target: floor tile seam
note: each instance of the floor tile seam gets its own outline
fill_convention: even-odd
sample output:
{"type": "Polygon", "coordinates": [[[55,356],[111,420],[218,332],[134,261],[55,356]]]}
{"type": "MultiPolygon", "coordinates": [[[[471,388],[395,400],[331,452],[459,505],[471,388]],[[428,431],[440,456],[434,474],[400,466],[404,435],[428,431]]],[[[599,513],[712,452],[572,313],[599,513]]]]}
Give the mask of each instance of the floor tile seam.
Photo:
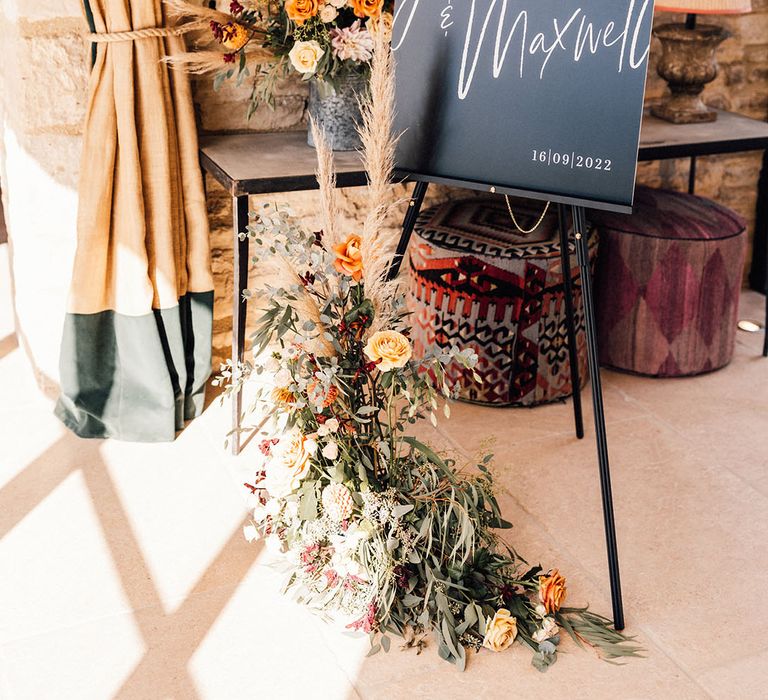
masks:
{"type": "MultiPolygon", "coordinates": [[[[533,443],[546,440],[555,437],[565,437],[570,436],[574,438],[574,444],[581,442],[574,436],[574,430],[571,428],[560,431],[550,432],[533,437],[527,438],[518,443],[517,446],[527,446],[533,443]]],[[[607,424],[609,443],[610,448],[610,430],[612,426],[624,425],[631,422],[637,422],[654,417],[650,413],[637,416],[633,416],[610,421],[607,424]]],[[[438,423],[437,430],[438,434],[447,439],[466,456],[471,456],[471,452],[460,444],[457,440],[438,423]]],[[[594,433],[587,431],[584,440],[588,441],[590,437],[594,438],[594,433]]],[[[497,443],[500,438],[491,434],[491,436],[497,443]]]]}
{"type": "Polygon", "coordinates": [[[714,460],[719,468],[729,473],[741,484],[745,485],[762,500],[766,502],[765,506],[768,506],[768,494],[764,493],[761,491],[747,479],[727,465],[725,465],[719,460],[714,460]]]}
{"type": "MultiPolygon", "coordinates": [[[[55,633],[71,630],[90,624],[102,621],[116,619],[130,616],[135,618],[137,615],[153,609],[161,610],[164,618],[172,618],[186,601],[201,598],[228,589],[238,589],[242,582],[234,583],[215,587],[196,593],[190,593],[189,595],[176,597],[169,601],[172,605],[167,609],[163,606],[156,604],[144,605],[138,608],[124,608],[108,613],[91,617],[85,617],[81,620],[70,624],[56,625],[35,633],[0,639],[0,650],[22,641],[29,640],[55,633]]],[[[258,566],[255,561],[252,566],[258,566]]]]}
{"type": "MultiPolygon", "coordinates": [[[[328,636],[324,634],[324,630],[320,627],[324,623],[313,614],[311,622],[324,647],[328,652],[333,660],[333,663],[345,679],[348,685],[354,693],[357,700],[363,700],[362,696],[356,680],[351,678],[342,664],[337,653],[328,636]]],[[[366,657],[362,657],[364,661],[366,657]]]]}
{"type": "MultiPolygon", "coordinates": [[[[711,459],[710,464],[716,464],[721,471],[727,472],[740,483],[745,485],[762,500],[768,500],[768,495],[762,492],[747,479],[719,459],[711,459]]],[[[688,453],[699,459],[706,456],[710,449],[709,444],[701,445],[695,445],[691,443],[694,448],[688,453]]],[[[676,457],[669,457],[645,463],[648,466],[659,466],[676,459],[676,457]]]]}
{"type": "Polygon", "coordinates": [[[648,417],[651,421],[659,427],[668,430],[684,440],[686,444],[693,448],[694,452],[702,451],[707,449],[707,445],[703,445],[700,441],[693,440],[688,432],[674,425],[655,412],[651,412],[648,417]]]}
{"type": "Polygon", "coordinates": [[[647,640],[651,642],[656,650],[660,653],[692,683],[696,687],[707,697],[715,700],[715,697],[698,680],[695,673],[685,664],[672,655],[658,640],[654,634],[652,626],[648,625],[638,624],[637,626],[647,640]]]}
{"type": "MultiPolygon", "coordinates": [[[[467,459],[472,460],[476,455],[463,446],[454,438],[449,434],[444,433],[438,428],[438,434],[449,442],[451,446],[467,459]]],[[[645,466],[655,466],[667,463],[676,458],[672,457],[663,457],[659,459],[646,462],[645,466]]],[[[615,468],[615,457],[611,453],[610,426],[609,424],[608,439],[609,455],[611,466],[615,468]]],[[[534,438],[519,444],[522,446],[529,446],[534,443],[547,438],[534,438]]],[[[647,419],[643,417],[633,417],[635,418],[622,419],[621,423],[627,423],[633,421],[641,421],[647,419]]],[[[572,434],[570,432],[566,433],[558,434],[559,436],[572,434]]],[[[705,447],[698,447],[697,450],[704,451],[705,447]]],[[[595,457],[595,465],[597,465],[597,457],[595,457]]],[[[619,422],[612,424],[616,426],[619,422]]],[[[512,495],[510,491],[509,495],[512,495]]]]}
{"type": "Polygon", "coordinates": [[[700,671],[700,675],[710,675],[718,671],[724,670],[736,664],[740,661],[751,661],[763,655],[768,654],[768,646],[759,649],[756,653],[751,653],[747,656],[735,656],[726,661],[721,662],[700,671]]]}

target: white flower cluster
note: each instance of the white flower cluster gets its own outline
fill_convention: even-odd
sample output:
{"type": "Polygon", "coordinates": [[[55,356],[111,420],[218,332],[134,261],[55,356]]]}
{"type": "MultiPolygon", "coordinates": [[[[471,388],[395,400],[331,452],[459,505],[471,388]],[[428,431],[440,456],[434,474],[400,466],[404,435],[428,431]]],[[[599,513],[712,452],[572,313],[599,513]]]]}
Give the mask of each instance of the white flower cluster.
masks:
{"type": "Polygon", "coordinates": [[[351,26],[343,28],[335,28],[330,31],[331,43],[334,56],[343,61],[348,60],[362,62],[369,62],[372,56],[374,45],[373,37],[368,30],[364,28],[358,19],[351,26]]]}
{"type": "Polygon", "coordinates": [[[535,642],[541,643],[558,635],[559,633],[559,629],[554,618],[547,615],[547,611],[544,605],[540,604],[536,606],[536,612],[542,619],[541,627],[534,632],[532,636],[535,642]]]}
{"type": "Polygon", "coordinates": [[[347,0],[329,0],[320,8],[319,17],[323,23],[330,23],[335,21],[339,14],[338,10],[345,6],[347,4],[347,0]]]}

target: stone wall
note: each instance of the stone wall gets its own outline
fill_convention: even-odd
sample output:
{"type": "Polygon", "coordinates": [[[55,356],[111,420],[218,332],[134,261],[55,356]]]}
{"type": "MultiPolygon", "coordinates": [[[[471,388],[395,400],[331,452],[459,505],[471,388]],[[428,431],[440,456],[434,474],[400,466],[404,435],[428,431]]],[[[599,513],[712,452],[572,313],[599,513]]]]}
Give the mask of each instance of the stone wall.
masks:
{"type": "MultiPolygon", "coordinates": [[[[750,16],[718,17],[713,20],[727,27],[733,35],[719,49],[720,76],[706,89],[705,100],[709,105],[764,120],[768,117],[768,0],[752,0],[754,12],[750,16]]],[[[731,156],[716,156],[697,159],[697,193],[716,200],[740,213],[748,220],[752,236],[755,216],[756,185],[761,165],[762,153],[751,153],[731,156]]],[[[689,167],[688,160],[678,161],[662,161],[640,164],[638,178],[641,183],[673,189],[687,190],[689,167]]],[[[655,41],[646,94],[646,102],[658,101],[664,93],[667,84],[656,74],[655,65],[659,47],[655,41]]],[[[682,21],[685,15],[659,14],[656,22],[682,21]]]]}
{"type": "Polygon", "coordinates": [[[58,354],[75,244],[76,191],[86,97],[87,65],[80,0],[0,0],[0,185],[11,248],[17,333],[37,373],[40,384],[54,392],[58,374],[58,354]]]}
{"type": "MultiPolygon", "coordinates": [[[[0,84],[0,182],[13,252],[17,322],[21,337],[41,377],[56,379],[59,340],[75,242],[76,189],[87,80],[88,51],[81,35],[85,31],[79,0],[0,0],[0,84]]],[[[719,18],[735,35],[720,48],[721,76],[705,93],[709,104],[764,119],[768,116],[768,0],[752,0],[755,12],[747,17],[719,18]]],[[[248,122],[245,117],[248,86],[213,91],[207,78],[196,82],[196,103],[203,132],[304,129],[305,86],[293,80],[281,86],[274,111],[264,107],[248,122]]],[[[218,360],[229,355],[232,285],[231,254],[231,202],[226,192],[208,180],[213,260],[216,279],[215,355],[218,360]]],[[[699,192],[732,207],[752,222],[760,157],[755,154],[700,159],[699,192]]],[[[668,161],[640,165],[639,181],[679,189],[687,187],[687,162],[668,161]]],[[[279,197],[298,213],[313,216],[317,209],[317,195],[309,193],[279,197]]],[[[352,228],[362,204],[361,191],[347,191],[344,206],[352,228]]],[[[650,102],[659,99],[665,85],[655,74],[653,57],[647,95],[650,102]]],[[[445,197],[445,191],[435,190],[433,198],[445,197]]],[[[678,19],[667,14],[656,21],[678,19]]],[[[392,196],[401,196],[406,192],[402,187],[392,196]]]]}

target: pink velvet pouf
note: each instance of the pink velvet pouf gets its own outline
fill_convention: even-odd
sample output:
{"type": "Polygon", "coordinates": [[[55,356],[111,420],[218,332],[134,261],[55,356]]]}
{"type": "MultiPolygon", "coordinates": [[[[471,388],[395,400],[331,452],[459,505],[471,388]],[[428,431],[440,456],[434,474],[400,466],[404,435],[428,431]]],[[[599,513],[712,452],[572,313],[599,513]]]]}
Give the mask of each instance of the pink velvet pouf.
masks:
{"type": "Polygon", "coordinates": [[[594,212],[591,218],[601,234],[596,277],[596,297],[601,365],[655,377],[682,377],[713,371],[729,364],[733,354],[747,242],[745,222],[734,212],[709,200],[688,194],[638,187],[634,214],[630,216],[594,212]]]}

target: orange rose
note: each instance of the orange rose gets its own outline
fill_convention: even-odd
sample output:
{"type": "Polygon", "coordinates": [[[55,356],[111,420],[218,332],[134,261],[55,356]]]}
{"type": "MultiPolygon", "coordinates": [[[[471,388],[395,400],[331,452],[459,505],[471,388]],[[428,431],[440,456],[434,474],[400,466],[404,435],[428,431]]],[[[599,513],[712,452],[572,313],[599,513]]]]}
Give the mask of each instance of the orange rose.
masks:
{"type": "Polygon", "coordinates": [[[337,256],[334,264],[337,271],[351,277],[358,282],[362,278],[363,264],[361,249],[362,240],[357,234],[351,234],[344,243],[334,246],[334,250],[337,256]]]}
{"type": "Polygon", "coordinates": [[[547,577],[539,576],[539,597],[548,614],[554,614],[559,610],[566,598],[567,590],[565,585],[566,580],[556,568],[547,577]]]}
{"type": "Polygon", "coordinates": [[[350,4],[353,9],[356,16],[361,18],[374,17],[378,17],[382,10],[383,0],[350,0],[350,4]]]}
{"type": "MultiPolygon", "coordinates": [[[[322,404],[324,408],[328,408],[335,403],[339,396],[339,389],[335,386],[330,386],[327,393],[323,398],[322,404]]],[[[313,380],[308,386],[308,394],[312,400],[322,391],[322,388],[316,380],[313,380]]]]}
{"type": "Polygon", "coordinates": [[[320,0],[286,0],[285,5],[286,12],[289,18],[299,24],[303,24],[304,22],[318,14],[320,7],[320,0]]]}

